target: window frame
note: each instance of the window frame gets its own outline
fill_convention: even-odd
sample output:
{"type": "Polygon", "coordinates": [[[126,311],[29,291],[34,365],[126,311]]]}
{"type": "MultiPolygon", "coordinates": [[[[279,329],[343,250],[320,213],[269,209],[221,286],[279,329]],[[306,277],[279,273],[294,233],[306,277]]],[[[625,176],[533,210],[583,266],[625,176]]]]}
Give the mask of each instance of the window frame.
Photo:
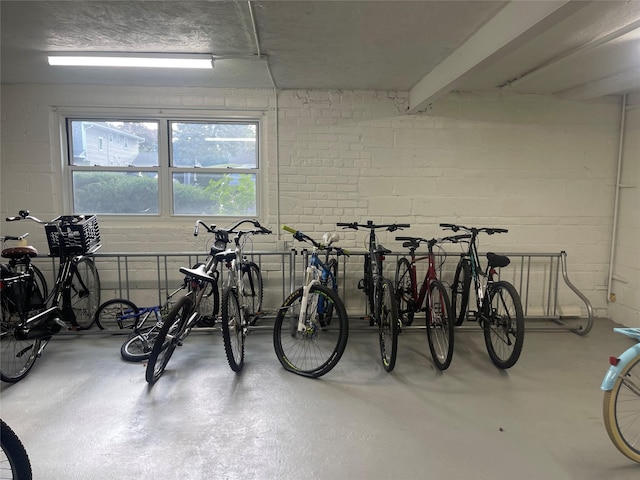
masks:
{"type": "Polygon", "coordinates": [[[205,173],[210,174],[229,173],[229,168],[195,167],[176,167],[172,166],[171,129],[171,122],[202,123],[223,123],[256,124],[256,168],[232,168],[233,173],[247,173],[255,175],[255,215],[207,215],[208,218],[219,218],[225,221],[240,218],[260,218],[264,213],[262,207],[264,169],[263,164],[263,146],[265,141],[264,128],[264,112],[256,111],[239,113],[216,111],[209,112],[182,110],[154,110],[136,109],[132,112],[125,108],[104,110],[83,108],[57,112],[60,130],[63,191],[63,199],[65,211],[77,213],[94,213],[92,212],[74,212],[73,175],[76,171],[132,172],[149,172],[156,173],[158,178],[158,214],[144,214],[99,213],[110,218],[134,219],[143,222],[147,219],[196,218],[203,214],[174,213],[174,201],[173,174],[179,172],[205,173]],[[71,121],[96,121],[100,122],[113,121],[158,122],[158,166],[91,166],[73,165],[71,121]]]}

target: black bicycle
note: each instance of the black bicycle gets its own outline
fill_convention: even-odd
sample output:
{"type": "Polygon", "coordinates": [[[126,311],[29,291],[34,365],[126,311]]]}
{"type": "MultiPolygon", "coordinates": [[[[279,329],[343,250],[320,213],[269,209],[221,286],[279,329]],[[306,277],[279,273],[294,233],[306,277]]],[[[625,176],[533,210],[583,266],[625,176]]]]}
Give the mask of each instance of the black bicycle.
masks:
{"type": "Polygon", "coordinates": [[[12,292],[14,303],[10,301],[12,295],[3,295],[0,304],[0,379],[6,382],[17,382],[26,376],[52,337],[64,328],[89,328],[93,322],[95,312],[100,302],[100,280],[93,260],[87,256],[98,250],[101,246],[97,219],[94,215],[87,216],[81,215],[60,216],[48,222],[37,219],[24,210],[15,217],[8,217],[6,221],[30,220],[44,225],[51,255],[59,258],[58,274],[52,289],[44,301],[38,301],[32,269],[2,279],[3,289],[12,292]]]}
{"type": "Polygon", "coordinates": [[[512,284],[497,277],[497,269],[509,265],[510,258],[490,252],[486,254],[487,266],[483,273],[480,263],[477,238],[480,233],[491,235],[498,233],[507,233],[508,229],[496,228],[478,228],[441,222],[440,227],[457,232],[461,230],[470,234],[467,251],[461,254],[454,276],[451,299],[452,313],[458,326],[469,316],[467,311],[472,279],[476,300],[476,310],[473,314],[473,319],[478,322],[483,330],[486,347],[492,362],[501,369],[511,368],[519,359],[523,346],[525,329],[523,312],[520,295],[512,284]]]}
{"type": "Polygon", "coordinates": [[[383,262],[386,255],[392,252],[376,242],[375,229],[385,229],[391,232],[411,227],[409,224],[375,224],[369,219],[366,224],[352,223],[336,223],[340,227],[358,230],[359,229],[369,229],[368,252],[364,259],[364,278],[360,281],[358,288],[363,290],[367,297],[370,326],[377,325],[378,327],[381,358],[383,366],[387,372],[392,371],[395,366],[397,354],[397,337],[400,330],[396,296],[394,286],[392,281],[383,276],[383,262]]]}

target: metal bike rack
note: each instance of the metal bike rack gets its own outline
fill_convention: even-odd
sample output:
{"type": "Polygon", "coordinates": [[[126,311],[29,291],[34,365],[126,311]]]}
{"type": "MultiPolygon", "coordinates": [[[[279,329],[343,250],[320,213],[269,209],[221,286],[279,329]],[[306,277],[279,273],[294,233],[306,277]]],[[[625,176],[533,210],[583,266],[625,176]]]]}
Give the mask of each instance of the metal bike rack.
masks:
{"type": "MultiPolygon", "coordinates": [[[[593,323],[593,309],[588,299],[569,279],[567,269],[567,253],[563,251],[557,253],[506,253],[511,259],[511,264],[500,271],[500,276],[513,284],[521,295],[527,330],[567,330],[583,336],[591,330],[593,323]],[[586,317],[582,312],[566,314],[561,306],[560,291],[560,276],[565,286],[585,305],[586,317]]],[[[179,267],[203,261],[207,255],[199,252],[143,253],[98,253],[94,254],[102,285],[102,301],[115,297],[129,298],[141,304],[161,304],[167,293],[174,290],[184,277],[179,271],[179,267]]],[[[280,252],[253,252],[246,255],[261,267],[265,280],[265,317],[274,316],[284,299],[302,283],[309,252],[305,250],[293,250],[280,252]]],[[[364,295],[356,286],[362,275],[362,257],[367,253],[350,251],[348,256],[339,258],[339,291],[352,318],[366,317],[366,300],[364,295]]],[[[448,254],[440,269],[439,276],[446,285],[450,284],[459,255],[448,254]]],[[[387,278],[394,279],[396,262],[404,253],[389,254],[385,265],[387,278]]],[[[52,272],[56,271],[55,259],[49,259],[50,265],[43,264],[44,273],[52,283],[52,272]]],[[[221,281],[224,274],[224,267],[221,272],[221,281]]],[[[563,301],[568,296],[563,292],[563,301]]]]}

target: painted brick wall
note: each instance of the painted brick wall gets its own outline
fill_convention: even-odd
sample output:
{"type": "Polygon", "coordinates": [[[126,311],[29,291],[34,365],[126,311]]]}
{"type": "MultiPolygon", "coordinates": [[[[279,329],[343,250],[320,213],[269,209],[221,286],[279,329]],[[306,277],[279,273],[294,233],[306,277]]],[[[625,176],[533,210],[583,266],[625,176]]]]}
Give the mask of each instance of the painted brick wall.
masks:
{"type": "MultiPolygon", "coordinates": [[[[599,316],[607,315],[606,288],[611,236],[619,129],[619,105],[615,99],[586,103],[560,101],[550,97],[502,94],[451,94],[421,115],[406,115],[408,92],[340,91],[279,91],[277,105],[272,91],[237,89],[177,89],[33,86],[2,85],[2,204],[0,208],[3,217],[25,207],[47,219],[63,211],[61,184],[61,158],[55,108],[90,108],[119,107],[197,109],[204,111],[256,111],[265,116],[263,163],[266,178],[263,194],[263,222],[279,232],[277,236],[257,239],[256,249],[285,251],[292,246],[291,235],[279,231],[278,224],[288,224],[316,236],[334,229],[337,221],[411,222],[412,228],[402,233],[425,237],[440,236],[439,222],[456,222],[476,226],[509,227],[509,234],[481,238],[481,249],[505,252],[568,252],[570,279],[592,302],[599,316]]],[[[101,217],[104,251],[202,251],[205,242],[190,235],[193,219],[160,220],[153,223],[117,222],[101,217]]],[[[359,257],[350,259],[348,307],[358,308],[362,294],[353,288],[359,275],[359,257]]],[[[365,232],[343,232],[342,246],[363,251],[365,232]]],[[[392,234],[381,234],[382,243],[397,252],[401,247],[392,234]]],[[[274,261],[266,265],[268,277],[280,276],[281,266],[274,261]]],[[[10,233],[24,230],[4,223],[0,231],[10,233]]],[[[571,293],[562,293],[570,304],[580,304],[571,293]]]]}

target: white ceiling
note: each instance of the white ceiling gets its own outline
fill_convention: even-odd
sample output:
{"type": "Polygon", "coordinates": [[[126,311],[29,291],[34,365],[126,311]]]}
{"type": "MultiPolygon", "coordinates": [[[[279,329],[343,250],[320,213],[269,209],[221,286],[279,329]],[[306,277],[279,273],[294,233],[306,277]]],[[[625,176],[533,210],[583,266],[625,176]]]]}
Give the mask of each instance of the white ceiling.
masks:
{"type": "Polygon", "coordinates": [[[552,94],[567,98],[590,99],[605,95],[640,92],[640,1],[478,1],[50,1],[1,1],[0,5],[1,21],[1,83],[95,84],[112,85],[238,87],[293,89],[323,89],[394,90],[410,91],[411,112],[419,110],[451,90],[470,91],[502,89],[518,92],[552,94]],[[178,71],[138,69],[95,69],[48,66],[46,53],[65,51],[210,53],[217,57],[213,70],[178,71]]]}

